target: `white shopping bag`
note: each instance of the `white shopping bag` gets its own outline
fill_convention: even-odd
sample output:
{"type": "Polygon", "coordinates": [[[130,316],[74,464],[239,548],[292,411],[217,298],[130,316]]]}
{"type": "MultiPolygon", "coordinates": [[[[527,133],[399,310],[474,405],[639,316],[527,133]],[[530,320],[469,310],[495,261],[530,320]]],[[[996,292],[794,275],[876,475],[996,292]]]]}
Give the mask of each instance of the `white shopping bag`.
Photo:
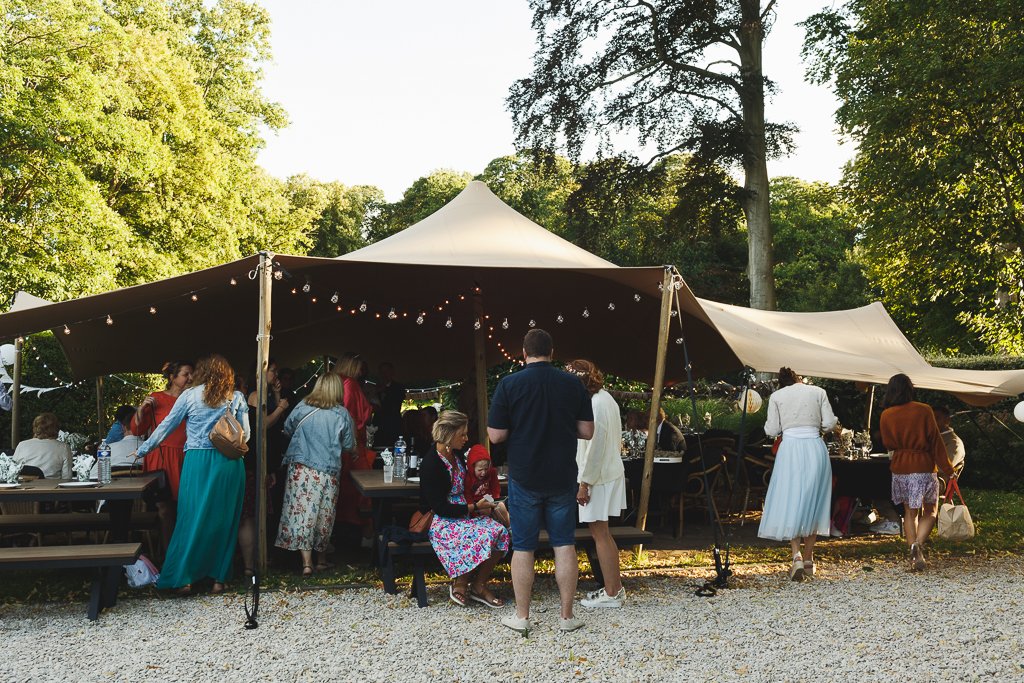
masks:
{"type": "Polygon", "coordinates": [[[975,528],[969,510],[964,501],[955,477],[952,477],[948,484],[944,503],[939,508],[937,523],[939,537],[951,541],[963,541],[975,537],[975,528]],[[960,504],[955,503],[954,494],[960,498],[960,504]]]}

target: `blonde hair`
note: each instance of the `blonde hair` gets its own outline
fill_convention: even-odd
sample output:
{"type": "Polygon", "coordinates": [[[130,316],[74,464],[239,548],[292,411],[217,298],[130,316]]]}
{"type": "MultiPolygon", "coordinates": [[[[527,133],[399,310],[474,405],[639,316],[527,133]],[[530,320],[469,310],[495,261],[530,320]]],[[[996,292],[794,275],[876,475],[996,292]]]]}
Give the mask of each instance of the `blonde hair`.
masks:
{"type": "Polygon", "coordinates": [[[200,359],[195,368],[192,382],[193,386],[204,385],[203,402],[210,407],[220,407],[231,398],[234,392],[235,375],[233,369],[223,356],[216,354],[200,359]]]}
{"type": "Polygon", "coordinates": [[[33,433],[33,437],[37,439],[56,439],[59,431],[59,421],[56,415],[51,412],[46,412],[38,415],[34,418],[32,425],[33,433]]]}
{"type": "Polygon", "coordinates": [[[316,408],[329,408],[342,404],[344,395],[343,381],[339,375],[327,371],[317,379],[313,389],[303,400],[306,404],[316,408]]]}
{"type": "Polygon", "coordinates": [[[432,437],[435,442],[445,444],[450,444],[460,430],[468,425],[468,416],[461,412],[453,410],[446,410],[439,415],[432,428],[432,437]]]}
{"type": "Polygon", "coordinates": [[[359,377],[361,370],[361,360],[359,356],[355,354],[346,354],[340,358],[335,367],[335,371],[342,376],[354,379],[359,377]]]}

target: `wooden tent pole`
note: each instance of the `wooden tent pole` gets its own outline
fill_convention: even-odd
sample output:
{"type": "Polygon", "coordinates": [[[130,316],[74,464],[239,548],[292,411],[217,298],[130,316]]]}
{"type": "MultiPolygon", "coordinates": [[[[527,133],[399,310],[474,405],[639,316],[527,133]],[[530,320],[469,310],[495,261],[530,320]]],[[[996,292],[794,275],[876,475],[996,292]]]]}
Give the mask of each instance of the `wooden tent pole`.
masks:
{"type": "Polygon", "coordinates": [[[103,377],[99,375],[96,379],[96,403],[98,430],[101,439],[105,438],[107,431],[105,414],[103,402],[103,377]]]}
{"type": "Polygon", "coordinates": [[[671,267],[665,266],[662,285],[662,295],[655,372],[652,385],[651,406],[648,422],[648,433],[645,452],[639,505],[636,526],[641,530],[645,529],[649,505],[654,453],[656,442],[656,433],[658,414],[665,375],[671,307],[673,292],[672,271],[671,267]]]}
{"type": "Polygon", "coordinates": [[[19,429],[21,401],[22,349],[25,340],[20,336],[15,339],[15,353],[13,369],[13,382],[10,389],[12,402],[11,411],[11,448],[15,449],[20,441],[19,434],[19,429]]]}
{"type": "Polygon", "coordinates": [[[489,443],[487,435],[487,419],[488,407],[485,340],[487,331],[485,325],[483,301],[479,287],[475,287],[475,291],[473,296],[474,320],[479,323],[479,328],[474,330],[474,361],[478,433],[477,440],[489,450],[489,443]]]}
{"type": "Polygon", "coordinates": [[[257,556],[255,565],[260,576],[265,575],[267,567],[267,546],[265,529],[267,506],[266,490],[264,484],[267,474],[267,431],[266,418],[267,384],[266,378],[270,349],[272,282],[272,272],[273,254],[264,251],[259,254],[260,260],[258,270],[259,288],[259,324],[257,336],[257,371],[256,384],[257,398],[256,443],[256,475],[257,509],[255,531],[257,538],[257,556]]]}

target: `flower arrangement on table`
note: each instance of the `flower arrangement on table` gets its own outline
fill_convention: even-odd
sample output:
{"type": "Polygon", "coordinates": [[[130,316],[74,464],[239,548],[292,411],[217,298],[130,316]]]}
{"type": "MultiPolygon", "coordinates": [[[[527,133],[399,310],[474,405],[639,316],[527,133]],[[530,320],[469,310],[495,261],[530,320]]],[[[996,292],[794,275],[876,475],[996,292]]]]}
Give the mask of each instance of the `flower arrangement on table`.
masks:
{"type": "Polygon", "coordinates": [[[0,453],[0,482],[7,483],[17,483],[19,475],[24,465],[17,462],[10,456],[4,453],[0,453]]]}

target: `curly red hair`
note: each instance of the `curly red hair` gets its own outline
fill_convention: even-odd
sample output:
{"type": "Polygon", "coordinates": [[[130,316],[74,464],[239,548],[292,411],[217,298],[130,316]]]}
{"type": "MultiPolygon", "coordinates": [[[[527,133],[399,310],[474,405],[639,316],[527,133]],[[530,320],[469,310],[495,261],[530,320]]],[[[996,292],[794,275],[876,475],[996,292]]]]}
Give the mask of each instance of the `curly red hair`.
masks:
{"type": "Polygon", "coordinates": [[[566,370],[580,377],[589,394],[594,395],[603,388],[603,382],[604,378],[603,374],[595,364],[589,360],[580,359],[569,362],[566,366],[566,370]]]}
{"type": "Polygon", "coordinates": [[[193,386],[204,385],[203,401],[210,407],[217,407],[221,406],[230,399],[234,391],[235,375],[232,367],[224,357],[218,354],[211,354],[210,356],[200,359],[196,366],[192,381],[193,386]]]}

